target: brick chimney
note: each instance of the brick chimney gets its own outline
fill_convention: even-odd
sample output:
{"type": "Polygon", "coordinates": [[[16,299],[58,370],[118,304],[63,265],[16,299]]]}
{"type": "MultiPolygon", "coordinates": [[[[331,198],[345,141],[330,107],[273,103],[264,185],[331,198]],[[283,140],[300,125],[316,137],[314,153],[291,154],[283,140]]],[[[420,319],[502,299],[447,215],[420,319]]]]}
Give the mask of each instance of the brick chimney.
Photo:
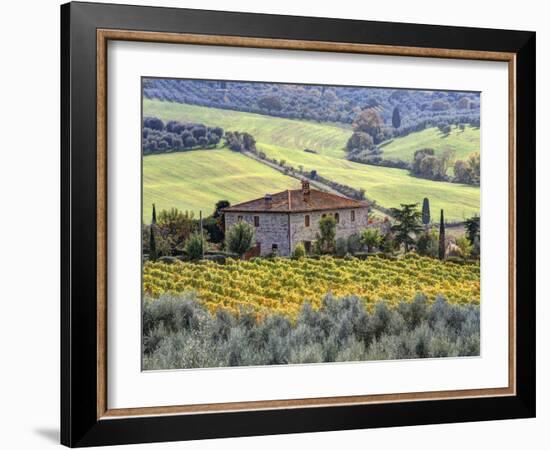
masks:
{"type": "Polygon", "coordinates": [[[264,199],[265,206],[268,210],[269,209],[272,207],[272,195],[270,194],[265,194],[264,199]]]}
{"type": "Polygon", "coordinates": [[[310,188],[309,181],[305,179],[301,180],[303,198],[305,202],[309,201],[310,193],[310,188]]]}

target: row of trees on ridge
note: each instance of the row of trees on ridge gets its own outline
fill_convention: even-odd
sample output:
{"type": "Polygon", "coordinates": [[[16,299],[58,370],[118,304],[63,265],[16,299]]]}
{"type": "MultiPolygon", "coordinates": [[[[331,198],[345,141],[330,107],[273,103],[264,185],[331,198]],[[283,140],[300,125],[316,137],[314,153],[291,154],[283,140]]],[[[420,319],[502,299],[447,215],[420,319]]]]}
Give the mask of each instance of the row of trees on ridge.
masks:
{"type": "Polygon", "coordinates": [[[156,117],[144,117],[143,121],[142,136],[142,151],[144,155],[151,154],[191,150],[197,148],[212,148],[216,146],[224,135],[224,130],[219,127],[209,127],[203,124],[191,123],[184,123],[177,121],[169,121],[165,124],[162,120],[156,117]]]}
{"type": "Polygon", "coordinates": [[[433,125],[448,123],[472,123],[479,120],[480,103],[479,94],[466,92],[436,91],[359,87],[224,81],[163,79],[144,79],[143,94],[145,98],[255,113],[293,119],[351,124],[365,108],[377,108],[383,122],[383,132],[391,137],[407,134],[429,123],[433,125]]]}

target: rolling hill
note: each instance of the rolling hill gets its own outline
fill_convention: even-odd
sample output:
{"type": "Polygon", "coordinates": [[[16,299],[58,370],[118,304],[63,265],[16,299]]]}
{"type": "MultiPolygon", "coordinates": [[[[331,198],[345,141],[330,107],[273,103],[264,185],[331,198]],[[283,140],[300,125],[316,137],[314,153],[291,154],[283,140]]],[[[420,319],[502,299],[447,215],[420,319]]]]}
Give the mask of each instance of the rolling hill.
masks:
{"type": "Polygon", "coordinates": [[[157,211],[174,207],[183,210],[193,211],[197,219],[201,208],[205,216],[211,214],[217,201],[223,199],[229,200],[232,204],[262,196],[268,192],[276,192],[290,188],[295,189],[300,183],[294,178],[286,176],[244,155],[224,149],[202,150],[146,156],[143,159],[143,218],[145,223],[149,223],[151,218],[152,204],[156,203],[157,211]]]}
{"type": "MultiPolygon", "coordinates": [[[[156,116],[164,120],[178,120],[184,122],[199,122],[211,126],[219,126],[225,129],[250,132],[256,139],[258,149],[265,152],[269,158],[284,159],[288,165],[308,171],[315,170],[320,174],[332,180],[352,187],[365,189],[367,197],[386,207],[393,207],[403,203],[421,202],[424,197],[429,197],[433,215],[442,208],[448,220],[461,220],[479,212],[480,199],[478,187],[429,180],[413,177],[405,170],[366,165],[346,160],[343,148],[351,133],[349,129],[325,123],[316,123],[175,103],[144,99],[143,107],[144,115],[156,116]],[[317,150],[317,154],[304,152],[305,147],[317,150]]],[[[153,200],[160,205],[159,200],[173,202],[172,206],[194,210],[212,208],[214,202],[222,198],[235,202],[287,188],[286,179],[295,185],[295,180],[245,156],[226,151],[200,151],[148,156],[144,157],[144,202],[148,208],[153,200]],[[234,179],[227,178],[222,182],[219,177],[227,176],[227,166],[237,174],[234,179]]],[[[405,146],[402,141],[400,153],[405,154],[413,145],[405,146]]],[[[386,150],[392,143],[383,148],[386,150]]]]}
{"type": "Polygon", "coordinates": [[[453,151],[456,159],[466,159],[469,154],[480,150],[480,129],[469,126],[466,126],[463,132],[457,126],[453,126],[450,135],[445,135],[440,132],[438,128],[430,128],[401,137],[395,138],[387,144],[382,146],[382,157],[385,159],[393,159],[407,161],[411,161],[416,150],[424,148],[431,148],[435,150],[436,154],[448,149],[453,151]]]}
{"type": "Polygon", "coordinates": [[[385,207],[397,207],[402,203],[421,203],[424,197],[429,197],[432,213],[444,208],[446,219],[453,221],[460,221],[475,214],[479,214],[479,187],[445,182],[439,182],[411,176],[407,170],[388,168],[363,164],[327,156],[295,151],[268,144],[259,144],[258,147],[271,157],[279,159],[284,159],[295,167],[303,166],[306,171],[314,169],[320,174],[340,183],[357,188],[365,189],[367,198],[375,200],[379,204],[385,207]]]}
{"type": "Polygon", "coordinates": [[[352,132],[351,128],[346,128],[342,125],[338,125],[280,118],[251,113],[233,111],[178,103],[164,102],[157,100],[143,99],[143,116],[157,116],[165,121],[176,120],[183,122],[199,122],[211,126],[221,127],[226,131],[240,131],[247,132],[253,135],[257,142],[275,143],[279,146],[295,150],[301,150],[309,148],[330,156],[344,158],[345,154],[344,147],[352,132]]]}

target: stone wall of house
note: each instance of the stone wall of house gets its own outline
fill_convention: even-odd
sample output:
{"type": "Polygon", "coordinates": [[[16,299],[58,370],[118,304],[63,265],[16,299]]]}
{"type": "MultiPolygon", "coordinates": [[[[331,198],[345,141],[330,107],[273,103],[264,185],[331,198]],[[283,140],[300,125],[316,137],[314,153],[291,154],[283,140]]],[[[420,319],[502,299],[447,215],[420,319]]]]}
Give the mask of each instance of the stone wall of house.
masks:
{"type": "Polygon", "coordinates": [[[355,209],[347,209],[320,211],[305,213],[291,213],[289,217],[288,213],[241,213],[231,212],[225,213],[225,222],[226,230],[230,229],[239,219],[248,223],[255,228],[256,236],[256,242],[260,244],[260,255],[265,256],[272,252],[273,244],[277,245],[279,256],[290,256],[296,245],[301,242],[313,242],[319,230],[319,221],[323,215],[339,215],[339,221],[336,228],[336,238],[342,237],[346,238],[353,234],[362,232],[368,226],[368,208],[357,208],[355,209]],[[259,226],[255,227],[254,217],[259,217],[259,226]],[[309,228],[305,224],[305,215],[309,216],[309,228]],[[351,220],[352,211],[355,211],[355,220],[351,220]],[[289,244],[289,219],[290,223],[290,247],[289,244]]]}
{"type": "Polygon", "coordinates": [[[341,209],[332,211],[319,211],[307,213],[295,213],[290,215],[291,253],[299,242],[313,242],[317,233],[319,232],[319,222],[323,215],[339,215],[339,220],[336,227],[336,238],[342,237],[346,238],[353,234],[362,232],[367,226],[368,222],[368,208],[354,208],[355,214],[355,220],[352,221],[352,209],[341,209]],[[309,228],[305,224],[305,216],[309,214],[309,228]]]}
{"type": "Polygon", "coordinates": [[[256,242],[260,244],[261,256],[271,254],[274,243],[278,248],[278,254],[282,256],[288,256],[292,253],[289,244],[289,238],[288,229],[289,215],[286,213],[245,213],[229,212],[225,214],[225,226],[228,231],[242,216],[242,221],[246,222],[254,227],[256,235],[256,242]],[[254,217],[259,217],[259,226],[255,228],[254,217]]]}

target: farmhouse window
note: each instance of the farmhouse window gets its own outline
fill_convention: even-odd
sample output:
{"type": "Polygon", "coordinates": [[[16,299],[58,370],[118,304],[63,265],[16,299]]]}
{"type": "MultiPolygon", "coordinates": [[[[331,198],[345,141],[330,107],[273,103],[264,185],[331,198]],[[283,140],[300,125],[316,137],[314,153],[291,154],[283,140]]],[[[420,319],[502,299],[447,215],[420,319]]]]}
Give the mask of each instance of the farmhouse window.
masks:
{"type": "Polygon", "coordinates": [[[242,214],[241,216],[240,214],[237,218],[238,222],[242,222],[243,218],[242,214]]]}
{"type": "Polygon", "coordinates": [[[339,213],[335,213],[335,215],[334,215],[336,223],[339,223],[339,213]]]}
{"type": "Polygon", "coordinates": [[[322,215],[322,218],[325,218],[326,216],[326,215],[324,212],[322,215]]]}
{"type": "Polygon", "coordinates": [[[259,227],[260,223],[260,217],[258,216],[254,216],[254,225],[255,227],[259,227]]]}
{"type": "Polygon", "coordinates": [[[272,251],[274,251],[274,252],[278,250],[278,244],[274,243],[273,245],[272,243],[272,251]]]}
{"type": "Polygon", "coordinates": [[[309,227],[310,225],[310,217],[309,215],[305,215],[304,220],[305,227],[309,227]]]}
{"type": "Polygon", "coordinates": [[[352,222],[355,221],[355,212],[353,209],[351,212],[351,220],[352,222]]]}

